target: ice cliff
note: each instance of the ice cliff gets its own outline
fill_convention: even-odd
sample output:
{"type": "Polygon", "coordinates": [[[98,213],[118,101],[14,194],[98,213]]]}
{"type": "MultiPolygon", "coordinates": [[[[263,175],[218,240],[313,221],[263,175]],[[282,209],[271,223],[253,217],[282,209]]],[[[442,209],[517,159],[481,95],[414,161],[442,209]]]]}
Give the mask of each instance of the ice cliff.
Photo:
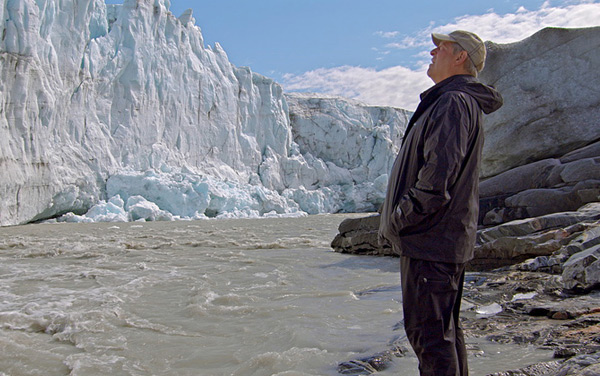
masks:
{"type": "Polygon", "coordinates": [[[125,0],[122,5],[106,5],[103,0],[60,1],[56,0],[6,0],[0,7],[0,187],[0,225],[12,225],[50,218],[79,221],[193,218],[240,216],[300,215],[339,211],[372,210],[381,202],[398,139],[410,115],[402,110],[371,107],[336,98],[320,98],[297,95],[285,96],[277,83],[246,68],[233,66],[220,45],[206,46],[190,10],[177,18],[169,10],[169,0],[125,0]]]}

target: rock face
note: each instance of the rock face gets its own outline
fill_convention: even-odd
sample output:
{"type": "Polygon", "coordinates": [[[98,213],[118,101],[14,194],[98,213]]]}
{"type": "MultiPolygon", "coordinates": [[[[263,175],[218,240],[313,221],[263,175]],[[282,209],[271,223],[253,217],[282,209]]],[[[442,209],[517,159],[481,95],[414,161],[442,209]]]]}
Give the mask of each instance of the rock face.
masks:
{"type": "Polygon", "coordinates": [[[488,43],[488,61],[480,77],[484,82],[494,85],[502,94],[505,100],[504,106],[484,120],[486,141],[483,154],[480,192],[481,202],[480,219],[483,224],[488,225],[556,212],[576,210],[586,203],[600,201],[600,96],[594,94],[596,88],[589,83],[600,81],[600,73],[594,67],[600,64],[600,27],[581,29],[565,29],[547,28],[520,42],[503,45],[488,43]]]}
{"type": "Polygon", "coordinates": [[[547,28],[520,42],[503,45],[488,43],[488,60],[480,78],[485,82],[495,86],[502,94],[505,100],[504,106],[486,118],[485,127],[486,141],[482,166],[482,177],[487,178],[519,166],[545,159],[557,157],[600,140],[600,97],[595,83],[600,82],[600,72],[596,68],[600,62],[600,27],[580,29],[565,29],[547,28]]]}

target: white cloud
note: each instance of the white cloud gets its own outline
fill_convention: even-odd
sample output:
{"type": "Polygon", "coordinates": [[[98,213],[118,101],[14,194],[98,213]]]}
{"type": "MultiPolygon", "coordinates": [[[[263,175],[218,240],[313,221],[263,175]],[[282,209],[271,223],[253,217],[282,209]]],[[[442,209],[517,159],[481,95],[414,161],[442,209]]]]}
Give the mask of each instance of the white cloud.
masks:
{"type": "Polygon", "coordinates": [[[531,35],[542,28],[551,26],[558,27],[587,27],[600,25],[600,4],[587,2],[563,7],[551,7],[547,1],[539,10],[531,11],[521,8],[515,13],[500,15],[494,13],[472,16],[465,16],[458,18],[453,23],[423,31],[427,36],[432,32],[448,32],[458,29],[464,29],[471,30],[476,33],[484,40],[489,40],[499,43],[508,43],[521,40],[531,35]]]}
{"type": "Polygon", "coordinates": [[[384,38],[392,38],[396,37],[399,33],[398,31],[390,31],[386,32],[382,31],[378,31],[374,34],[384,38]]]}
{"type": "Polygon", "coordinates": [[[430,39],[423,39],[421,36],[417,37],[406,37],[402,39],[403,40],[399,42],[387,43],[386,47],[394,49],[406,49],[419,47],[430,46],[430,39]]]}
{"type": "Polygon", "coordinates": [[[298,75],[284,75],[283,87],[289,91],[313,91],[352,98],[374,105],[389,105],[414,110],[419,100],[418,95],[432,84],[425,73],[428,57],[427,51],[431,45],[430,36],[432,32],[446,33],[459,28],[476,32],[482,39],[502,43],[508,43],[521,40],[547,26],[562,27],[587,27],[600,25],[600,4],[596,2],[581,1],[576,4],[552,7],[549,2],[545,2],[540,9],[531,11],[521,7],[514,13],[501,15],[491,12],[481,15],[467,15],[456,19],[450,24],[439,26],[433,25],[401,40],[387,45],[388,48],[424,48],[417,56],[422,67],[415,69],[397,66],[381,70],[370,68],[346,66],[331,68],[321,68],[298,75]]]}
{"type": "Polygon", "coordinates": [[[311,91],[357,99],[368,104],[394,106],[413,110],[419,100],[419,94],[432,84],[425,73],[425,69],[419,70],[413,70],[400,66],[396,66],[381,70],[351,66],[344,66],[332,68],[321,68],[298,75],[284,75],[284,88],[288,91],[311,91]]]}

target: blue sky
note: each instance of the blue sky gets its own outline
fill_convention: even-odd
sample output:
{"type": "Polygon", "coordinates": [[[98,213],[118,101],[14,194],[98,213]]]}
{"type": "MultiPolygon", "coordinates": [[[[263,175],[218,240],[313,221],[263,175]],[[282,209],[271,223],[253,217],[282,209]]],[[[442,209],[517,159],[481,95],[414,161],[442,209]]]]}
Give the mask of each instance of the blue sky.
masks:
{"type": "MultiPolygon", "coordinates": [[[[309,91],[349,97],[374,105],[390,105],[410,109],[417,105],[419,93],[432,84],[423,72],[430,59],[428,52],[432,46],[429,36],[431,32],[447,32],[460,28],[476,32],[485,40],[503,43],[519,41],[545,26],[574,27],[600,26],[600,0],[491,0],[459,0],[451,2],[439,0],[170,0],[170,12],[179,17],[187,8],[192,8],[196,24],[202,31],[206,45],[220,44],[227,53],[231,62],[237,66],[249,66],[253,71],[275,79],[288,91],[309,91]]],[[[122,3],[122,0],[107,0],[107,3],[122,3]]]]}

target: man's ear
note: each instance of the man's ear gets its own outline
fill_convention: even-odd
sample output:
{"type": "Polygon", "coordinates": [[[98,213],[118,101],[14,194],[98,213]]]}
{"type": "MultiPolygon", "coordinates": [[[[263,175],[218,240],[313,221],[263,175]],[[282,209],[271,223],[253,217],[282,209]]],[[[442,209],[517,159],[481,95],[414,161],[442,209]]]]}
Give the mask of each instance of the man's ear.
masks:
{"type": "Polygon", "coordinates": [[[455,58],[456,64],[457,65],[461,65],[468,59],[468,55],[467,51],[463,50],[456,55],[456,60],[455,58]]]}

